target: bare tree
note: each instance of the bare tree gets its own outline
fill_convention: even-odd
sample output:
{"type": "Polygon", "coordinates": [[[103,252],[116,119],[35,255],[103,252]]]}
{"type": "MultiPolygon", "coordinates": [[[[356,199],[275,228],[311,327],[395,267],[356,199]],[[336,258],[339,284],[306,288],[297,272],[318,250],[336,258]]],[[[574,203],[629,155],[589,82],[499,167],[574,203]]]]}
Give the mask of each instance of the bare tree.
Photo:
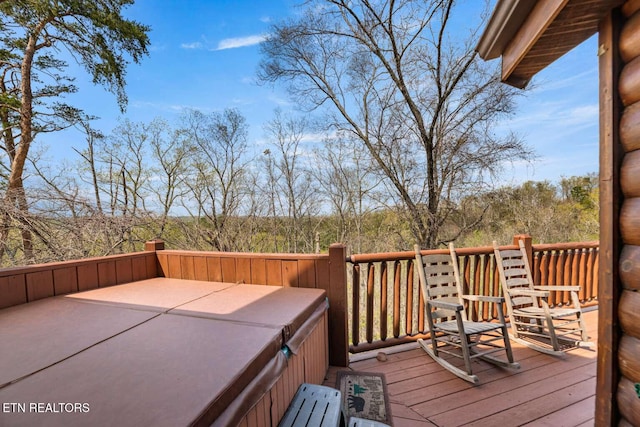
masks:
{"type": "Polygon", "coordinates": [[[303,147],[303,139],[308,131],[310,125],[304,117],[285,116],[280,110],[276,110],[274,118],[265,125],[265,130],[275,153],[265,152],[267,156],[267,176],[271,186],[270,197],[270,203],[275,218],[279,217],[284,226],[283,235],[287,252],[312,251],[315,235],[311,219],[318,211],[319,202],[318,193],[315,187],[315,181],[312,177],[309,165],[311,152],[303,147]],[[300,247],[301,242],[305,247],[300,247]]]}
{"type": "Polygon", "coordinates": [[[492,130],[496,120],[512,110],[515,91],[500,83],[495,68],[476,59],[474,48],[475,32],[466,40],[452,39],[450,28],[454,1],[423,1],[314,0],[308,2],[307,12],[297,20],[274,26],[262,49],[264,56],[259,75],[263,82],[285,81],[298,103],[310,109],[325,107],[332,113],[331,126],[348,133],[361,142],[408,217],[414,239],[424,246],[432,247],[456,237],[442,234],[442,227],[451,213],[452,202],[469,193],[489,188],[504,161],[529,156],[527,148],[515,136],[497,137],[492,130]]]}
{"type": "Polygon", "coordinates": [[[363,249],[363,243],[365,219],[375,208],[371,197],[374,189],[380,183],[371,167],[367,153],[361,149],[357,141],[338,136],[328,139],[322,149],[316,151],[317,164],[323,166],[315,170],[315,178],[323,190],[332,207],[332,212],[336,217],[336,232],[335,239],[348,245],[357,253],[361,253],[363,249]]]}
{"type": "Polygon", "coordinates": [[[79,170],[81,179],[90,185],[95,198],[92,219],[102,223],[101,231],[104,245],[103,253],[121,252],[127,250],[135,250],[148,235],[138,236],[136,233],[140,224],[152,221],[150,210],[146,206],[149,199],[149,187],[153,171],[148,161],[151,148],[151,140],[160,138],[162,130],[155,122],[147,123],[135,123],[125,119],[105,138],[87,128],[87,149],[77,151],[81,157],[79,170]]]}
{"type": "Polygon", "coordinates": [[[199,235],[211,247],[221,251],[235,250],[236,246],[236,236],[243,230],[233,222],[242,218],[242,204],[248,192],[246,184],[247,162],[247,126],[245,118],[236,109],[227,109],[222,113],[214,113],[207,115],[195,110],[188,111],[183,118],[183,132],[195,149],[190,151],[189,163],[191,172],[188,181],[189,192],[183,205],[195,220],[195,225],[199,230],[199,235]]]}
{"type": "Polygon", "coordinates": [[[165,233],[171,212],[180,200],[186,195],[188,191],[186,182],[189,156],[193,155],[194,146],[189,141],[185,132],[178,130],[172,130],[166,122],[156,118],[151,124],[150,143],[152,164],[149,168],[155,177],[148,182],[149,192],[155,196],[156,205],[151,209],[160,213],[159,222],[155,237],[166,238],[165,233]]]}

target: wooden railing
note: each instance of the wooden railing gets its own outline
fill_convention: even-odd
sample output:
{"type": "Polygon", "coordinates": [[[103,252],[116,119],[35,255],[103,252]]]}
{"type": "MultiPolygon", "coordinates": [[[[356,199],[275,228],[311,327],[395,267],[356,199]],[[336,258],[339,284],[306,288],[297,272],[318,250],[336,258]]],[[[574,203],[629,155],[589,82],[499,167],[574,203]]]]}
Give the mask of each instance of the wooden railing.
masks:
{"type": "MultiPolygon", "coordinates": [[[[176,251],[164,250],[164,242],[151,240],[145,246],[145,252],[14,268],[0,270],[0,309],[52,296],[161,276],[177,278],[302,287],[316,287],[325,289],[330,303],[330,342],[332,365],[344,366],[348,363],[347,346],[352,353],[413,341],[425,335],[424,303],[421,297],[414,268],[414,252],[403,252],[346,256],[345,247],[339,244],[332,245],[327,255],[260,254],[176,251]]],[[[525,240],[532,262],[535,284],[577,284],[581,286],[580,299],[584,305],[597,304],[598,242],[531,245],[531,237],[518,236],[525,240]]],[[[458,248],[459,259],[465,292],[486,295],[501,295],[492,247],[458,248]]],[[[496,316],[496,308],[491,304],[475,303],[470,311],[473,318],[492,321],[496,316]]],[[[551,294],[550,303],[555,306],[568,303],[568,294],[559,292],[551,294]]],[[[424,253],[448,253],[445,249],[424,253]]]]}
{"type": "MultiPolygon", "coordinates": [[[[350,352],[356,353],[413,341],[426,337],[426,326],[424,302],[419,290],[418,275],[414,270],[414,252],[398,252],[360,255],[351,255],[347,260],[347,281],[350,352]]],[[[590,242],[532,245],[530,236],[516,236],[514,240],[521,239],[525,241],[533,267],[534,282],[541,285],[572,284],[581,286],[580,299],[584,306],[597,304],[598,256],[598,242],[590,242]]],[[[465,293],[494,296],[501,295],[500,284],[492,247],[458,248],[459,263],[465,293]]],[[[476,303],[468,308],[472,319],[493,320],[497,317],[497,310],[493,303],[476,303]]],[[[549,300],[552,307],[570,303],[568,292],[551,292],[549,300]]],[[[422,253],[448,253],[448,250],[430,250],[422,253]]]]}
{"type": "Polygon", "coordinates": [[[100,257],[10,268],[0,270],[0,309],[26,303],[53,296],[82,291],[134,281],[157,277],[157,260],[154,253],[146,251],[135,253],[100,257]]]}

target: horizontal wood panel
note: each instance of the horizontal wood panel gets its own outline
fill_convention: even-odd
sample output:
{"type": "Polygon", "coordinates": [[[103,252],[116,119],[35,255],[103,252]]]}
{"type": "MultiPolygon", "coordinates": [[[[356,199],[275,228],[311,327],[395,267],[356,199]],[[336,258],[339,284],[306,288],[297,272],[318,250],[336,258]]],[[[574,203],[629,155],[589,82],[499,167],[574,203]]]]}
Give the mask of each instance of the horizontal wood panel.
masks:
{"type": "Polygon", "coordinates": [[[640,426],[640,399],[638,398],[634,382],[624,377],[622,377],[619,382],[616,396],[619,410],[623,417],[635,426],[640,426]]]}
{"type": "Polygon", "coordinates": [[[640,339],[632,337],[628,335],[623,335],[620,341],[618,349],[618,358],[620,370],[623,375],[635,383],[640,383],[640,339]]]}
{"type": "MultiPolygon", "coordinates": [[[[621,167],[620,174],[620,185],[625,197],[629,198],[640,197],[640,150],[636,150],[625,154],[621,167]]],[[[640,129],[640,122],[638,126],[640,129]]]]}
{"type": "Polygon", "coordinates": [[[634,291],[624,290],[619,300],[618,316],[621,328],[627,334],[640,339],[640,294],[634,291]]]}
{"type": "Polygon", "coordinates": [[[640,246],[629,245],[625,245],[622,250],[620,258],[620,276],[623,288],[636,291],[640,291],[640,246]]]}
{"type": "Polygon", "coordinates": [[[620,231],[625,244],[640,246],[640,198],[631,198],[625,199],[622,205],[620,213],[620,231]]]}
{"type": "Polygon", "coordinates": [[[635,13],[624,25],[620,37],[619,49],[621,57],[625,62],[629,62],[639,55],[640,57],[640,13],[635,13]]]}
{"type": "Polygon", "coordinates": [[[621,72],[619,80],[619,89],[620,97],[624,105],[627,106],[640,101],[640,57],[637,57],[625,65],[621,72]]]}
{"type": "Polygon", "coordinates": [[[627,0],[623,5],[621,9],[625,17],[630,17],[634,14],[640,11],[640,0],[627,0]]]}
{"type": "Polygon", "coordinates": [[[623,112],[620,123],[620,138],[621,144],[625,152],[629,152],[640,149],[640,102],[636,102],[626,107],[623,112]]]}

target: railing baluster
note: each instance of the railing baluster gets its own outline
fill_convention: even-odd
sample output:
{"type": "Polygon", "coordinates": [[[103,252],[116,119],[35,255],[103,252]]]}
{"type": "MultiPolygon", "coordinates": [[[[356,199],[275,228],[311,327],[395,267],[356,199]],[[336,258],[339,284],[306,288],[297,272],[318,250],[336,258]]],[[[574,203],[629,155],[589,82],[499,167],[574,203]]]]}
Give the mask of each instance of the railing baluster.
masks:
{"type": "Polygon", "coordinates": [[[352,322],[352,342],[354,346],[358,345],[360,341],[359,333],[360,329],[360,264],[354,264],[352,279],[352,300],[351,304],[352,308],[352,314],[351,318],[352,322]]]}
{"type": "Polygon", "coordinates": [[[597,283],[598,273],[597,269],[599,260],[599,249],[595,248],[589,250],[588,255],[587,267],[586,274],[586,286],[585,286],[588,290],[588,297],[590,300],[597,297],[597,291],[594,292],[594,283],[597,283]]]}
{"type": "MultiPolygon", "coordinates": [[[[483,271],[483,295],[490,296],[492,288],[490,282],[490,271],[491,265],[489,257],[490,255],[486,254],[482,256],[484,266],[483,271]]],[[[481,303],[482,307],[482,317],[480,320],[488,321],[491,320],[490,309],[489,303],[481,303]]]]}
{"type": "Polygon", "coordinates": [[[388,264],[387,260],[382,262],[381,282],[380,305],[380,339],[384,341],[387,337],[387,321],[388,323],[387,314],[387,308],[388,300],[387,302],[388,284],[388,264]]]}
{"type": "MultiPolygon", "coordinates": [[[[481,274],[482,268],[481,261],[482,263],[481,255],[474,255],[474,261],[475,259],[474,266],[474,294],[481,294],[481,274]]],[[[475,316],[472,314],[471,318],[477,320],[479,313],[476,309],[475,316]]]]}
{"type": "MultiPolygon", "coordinates": [[[[351,314],[351,352],[359,352],[411,341],[426,336],[425,305],[415,279],[414,255],[411,251],[385,254],[352,255],[350,302],[351,314]]],[[[597,299],[597,264],[599,256],[597,242],[582,243],[566,243],[547,245],[533,245],[534,265],[532,269],[535,285],[577,284],[581,286],[580,301],[587,302],[597,299]]],[[[500,283],[492,247],[476,248],[458,248],[459,263],[464,293],[501,296],[500,283]]],[[[472,319],[493,320],[497,317],[497,304],[471,303],[469,313],[472,319]]],[[[568,304],[569,295],[564,292],[554,292],[549,304],[554,305],[568,304]]],[[[427,253],[448,253],[448,250],[434,250],[427,253]]]]}
{"type": "Polygon", "coordinates": [[[580,296],[581,302],[588,300],[589,291],[587,283],[587,266],[589,250],[587,249],[579,249],[579,260],[577,263],[576,269],[578,272],[577,284],[581,287],[580,296]]]}
{"type": "Polygon", "coordinates": [[[398,338],[400,335],[400,304],[401,290],[400,292],[401,273],[402,271],[400,261],[395,261],[395,274],[394,281],[393,304],[393,334],[394,338],[398,338]]]}
{"type": "Polygon", "coordinates": [[[409,270],[410,278],[407,279],[406,305],[405,334],[410,335],[412,331],[413,319],[413,282],[414,264],[410,260],[410,268],[409,270]]]}
{"type": "MultiPolygon", "coordinates": [[[[499,273],[497,267],[497,263],[494,255],[492,253],[491,258],[492,271],[493,283],[493,295],[498,296],[502,296],[501,289],[500,278],[499,273]]],[[[493,304],[493,318],[496,319],[498,318],[498,309],[497,304],[493,304]]],[[[503,312],[506,316],[506,307],[503,306],[503,312]]]]}
{"type": "Polygon", "coordinates": [[[375,273],[375,265],[373,262],[368,265],[367,289],[366,308],[366,339],[368,343],[373,342],[373,333],[374,303],[374,295],[375,273]]]}

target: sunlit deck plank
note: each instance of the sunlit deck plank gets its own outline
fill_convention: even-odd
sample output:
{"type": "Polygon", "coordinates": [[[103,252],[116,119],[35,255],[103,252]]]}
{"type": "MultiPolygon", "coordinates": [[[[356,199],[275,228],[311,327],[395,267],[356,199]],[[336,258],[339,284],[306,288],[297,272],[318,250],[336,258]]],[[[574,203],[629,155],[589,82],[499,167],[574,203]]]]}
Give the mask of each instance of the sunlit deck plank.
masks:
{"type": "MultiPolygon", "coordinates": [[[[387,361],[380,361],[374,358],[353,362],[349,366],[352,370],[385,373],[395,426],[518,425],[541,426],[593,426],[595,403],[596,351],[589,349],[573,349],[562,358],[546,355],[514,343],[514,354],[521,367],[520,371],[508,371],[477,360],[474,371],[480,378],[480,385],[474,386],[443,369],[418,347],[387,355],[387,361]]],[[[597,342],[597,311],[585,312],[585,318],[592,341],[597,342]]],[[[335,386],[335,374],[339,369],[331,367],[325,385],[335,386]]]]}

